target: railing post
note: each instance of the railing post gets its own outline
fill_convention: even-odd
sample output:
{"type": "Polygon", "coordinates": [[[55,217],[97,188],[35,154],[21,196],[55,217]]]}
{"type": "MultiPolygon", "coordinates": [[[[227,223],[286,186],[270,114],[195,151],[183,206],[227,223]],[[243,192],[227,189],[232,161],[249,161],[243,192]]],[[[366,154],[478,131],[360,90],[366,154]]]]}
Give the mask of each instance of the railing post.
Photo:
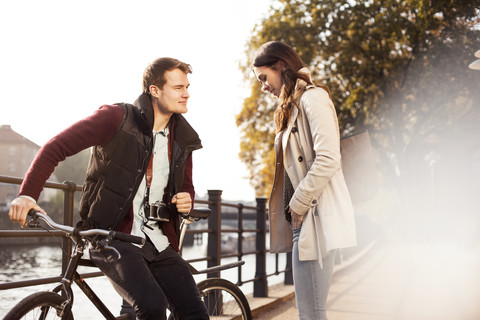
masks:
{"type": "Polygon", "coordinates": [[[254,284],[254,297],[268,297],[268,287],[266,271],[266,198],[257,198],[256,227],[259,230],[256,236],[256,268],[254,284]]]}
{"type": "MultiPolygon", "coordinates": [[[[209,208],[211,209],[213,213],[208,219],[208,229],[214,231],[210,233],[208,235],[207,257],[212,257],[212,260],[208,260],[207,267],[211,267],[219,265],[221,262],[221,216],[222,212],[221,207],[221,198],[222,190],[208,190],[208,198],[209,202],[213,202],[213,204],[209,204],[209,208]]],[[[220,272],[214,272],[207,275],[208,278],[220,276],[220,272]]]]}
{"type": "MultiPolygon", "coordinates": [[[[64,190],[64,210],[63,223],[69,226],[73,226],[74,197],[74,194],[76,190],[76,184],[71,181],[65,181],[64,183],[69,187],[64,190]]],[[[65,272],[69,259],[72,249],[72,243],[71,239],[67,237],[63,237],[63,248],[64,248],[62,256],[62,274],[65,272]]]]}
{"type": "Polygon", "coordinates": [[[292,252],[288,252],[286,255],[286,264],[285,271],[284,284],[287,285],[293,285],[293,281],[292,264],[292,252]]]}
{"type": "MultiPolygon", "coordinates": [[[[238,206],[237,226],[238,230],[237,243],[237,250],[239,255],[237,259],[238,261],[242,260],[244,251],[243,248],[243,241],[244,239],[243,234],[244,230],[243,225],[243,213],[244,205],[241,203],[239,203],[238,206]]],[[[242,280],[242,267],[238,267],[237,278],[238,276],[238,284],[241,285],[243,281],[242,280]]]]}

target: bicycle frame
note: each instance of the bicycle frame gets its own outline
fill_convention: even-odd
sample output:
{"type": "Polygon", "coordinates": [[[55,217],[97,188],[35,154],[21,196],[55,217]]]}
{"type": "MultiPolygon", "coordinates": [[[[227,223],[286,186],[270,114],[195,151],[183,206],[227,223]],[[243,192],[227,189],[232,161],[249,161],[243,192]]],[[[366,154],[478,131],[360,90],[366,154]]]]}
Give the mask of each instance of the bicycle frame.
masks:
{"type": "MultiPolygon", "coordinates": [[[[143,244],[144,239],[129,235],[97,229],[93,229],[81,231],[72,227],[61,225],[56,223],[47,216],[40,215],[41,219],[50,226],[55,229],[63,231],[66,235],[70,237],[75,244],[74,248],[70,257],[67,267],[59,284],[51,291],[55,293],[60,294],[66,299],[63,308],[63,314],[68,314],[72,307],[74,302],[74,295],[71,286],[73,281],[77,285],[102,315],[107,319],[129,319],[129,315],[126,314],[115,317],[89,285],[88,285],[77,271],[79,265],[97,267],[89,260],[82,259],[87,242],[85,236],[98,234],[107,237],[100,241],[103,245],[103,247],[114,250],[120,257],[120,253],[114,248],[109,246],[110,242],[113,238],[125,239],[125,240],[143,244]]],[[[37,213],[32,212],[32,216],[35,221],[31,224],[35,226],[37,213]]]]}
{"type": "Polygon", "coordinates": [[[84,280],[78,272],[76,271],[79,265],[96,267],[95,265],[88,260],[82,259],[86,243],[84,240],[79,240],[76,245],[60,284],[51,291],[63,294],[68,302],[65,306],[64,312],[68,312],[71,308],[74,302],[74,297],[71,286],[73,280],[76,284],[103,316],[107,319],[129,319],[129,316],[126,314],[115,317],[89,285],[84,280]]]}
{"type": "MultiPolygon", "coordinates": [[[[41,219],[51,227],[64,232],[75,244],[65,271],[59,284],[49,292],[40,292],[41,295],[34,294],[27,297],[14,307],[11,312],[13,317],[25,315],[24,311],[28,312],[35,309],[39,306],[31,303],[38,303],[44,299],[45,303],[52,303],[41,309],[42,317],[52,306],[56,311],[58,316],[64,318],[71,317],[74,300],[74,294],[72,288],[72,282],[76,284],[106,320],[117,319],[130,319],[130,314],[124,314],[116,317],[112,313],[98,296],[77,271],[79,265],[97,267],[89,260],[83,259],[84,251],[91,245],[95,248],[101,248],[114,250],[120,259],[120,253],[114,248],[110,246],[111,240],[116,239],[141,244],[145,242],[144,238],[112,231],[97,229],[82,230],[68,226],[57,224],[47,216],[40,213],[32,213],[32,220],[28,222],[28,226],[38,227],[37,218],[41,219]],[[93,236],[101,235],[101,240],[93,236]],[[36,300],[38,296],[40,300],[36,300]]],[[[202,293],[209,293],[205,297],[205,302],[212,315],[217,315],[217,312],[221,312],[223,303],[221,298],[221,291],[231,295],[233,304],[228,303],[235,308],[229,310],[240,310],[246,318],[251,319],[250,310],[246,298],[237,286],[227,280],[219,278],[209,278],[197,284],[202,293]]],[[[208,209],[203,210],[193,210],[192,215],[184,217],[182,224],[179,245],[183,245],[183,238],[188,224],[199,219],[206,219],[212,212],[208,209]]],[[[243,260],[232,263],[212,267],[198,271],[189,264],[192,274],[210,273],[237,267],[245,263],[243,260]]]]}

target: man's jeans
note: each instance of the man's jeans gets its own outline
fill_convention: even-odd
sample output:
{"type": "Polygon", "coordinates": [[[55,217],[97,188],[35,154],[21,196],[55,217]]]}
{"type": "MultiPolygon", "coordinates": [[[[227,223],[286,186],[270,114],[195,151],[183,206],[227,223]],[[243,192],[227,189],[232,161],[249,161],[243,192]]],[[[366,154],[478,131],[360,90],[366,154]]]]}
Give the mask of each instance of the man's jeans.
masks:
{"type": "MultiPolygon", "coordinates": [[[[140,248],[130,243],[114,240],[111,244],[122,254],[119,261],[117,254],[111,250],[90,250],[91,259],[109,279],[116,290],[126,301],[132,305],[136,313],[137,319],[165,319],[167,302],[178,312],[177,316],[181,319],[208,319],[206,308],[200,297],[197,287],[187,264],[179,254],[170,246],[159,254],[149,240],[140,248]]],[[[119,298],[119,308],[121,300],[119,298]]]]}
{"type": "Polygon", "coordinates": [[[296,302],[300,320],[326,320],[326,304],[330,285],[332,277],[333,268],[335,257],[335,250],[322,260],[323,268],[320,267],[319,261],[315,260],[307,261],[299,261],[298,246],[298,241],[301,229],[293,229],[293,242],[292,263],[296,302]]]}

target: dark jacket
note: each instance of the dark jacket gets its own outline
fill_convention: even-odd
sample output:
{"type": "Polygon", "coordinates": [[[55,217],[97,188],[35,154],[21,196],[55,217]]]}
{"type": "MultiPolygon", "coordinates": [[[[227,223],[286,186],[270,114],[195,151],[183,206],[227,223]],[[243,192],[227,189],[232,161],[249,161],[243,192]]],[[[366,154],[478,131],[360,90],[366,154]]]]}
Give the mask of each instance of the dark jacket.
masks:
{"type": "MultiPolygon", "coordinates": [[[[142,94],[133,105],[124,103],[120,104],[124,110],[124,116],[118,129],[111,141],[103,146],[95,146],[90,160],[80,202],[80,214],[89,227],[117,230],[125,222],[127,213],[132,210],[132,202],[146,171],[153,147],[153,139],[152,134],[154,118],[152,105],[149,94],[142,94]]],[[[167,188],[168,193],[173,195],[181,191],[190,192],[193,201],[194,193],[193,186],[184,186],[185,164],[193,151],[202,147],[201,142],[196,132],[180,114],[173,114],[169,123],[170,132],[169,140],[170,175],[167,188]]],[[[172,234],[178,232],[178,215],[173,211],[171,222],[162,226],[170,242],[175,248],[176,242],[172,234]]]]}

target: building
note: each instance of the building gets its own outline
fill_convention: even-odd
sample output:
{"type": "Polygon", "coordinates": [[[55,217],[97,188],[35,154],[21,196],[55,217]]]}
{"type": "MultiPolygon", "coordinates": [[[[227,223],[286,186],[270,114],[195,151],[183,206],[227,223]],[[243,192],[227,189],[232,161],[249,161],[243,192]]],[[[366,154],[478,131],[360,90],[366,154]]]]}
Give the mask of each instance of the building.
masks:
{"type": "MultiPolygon", "coordinates": [[[[0,154],[2,155],[0,158],[0,175],[18,178],[23,178],[36,154],[41,147],[14,131],[10,125],[0,125],[0,154]]],[[[0,211],[8,210],[8,208],[12,200],[17,196],[20,186],[13,184],[0,183],[0,211]]],[[[43,196],[47,198],[51,196],[50,192],[46,192],[43,196]]],[[[56,180],[53,176],[49,180],[56,180]]]]}

